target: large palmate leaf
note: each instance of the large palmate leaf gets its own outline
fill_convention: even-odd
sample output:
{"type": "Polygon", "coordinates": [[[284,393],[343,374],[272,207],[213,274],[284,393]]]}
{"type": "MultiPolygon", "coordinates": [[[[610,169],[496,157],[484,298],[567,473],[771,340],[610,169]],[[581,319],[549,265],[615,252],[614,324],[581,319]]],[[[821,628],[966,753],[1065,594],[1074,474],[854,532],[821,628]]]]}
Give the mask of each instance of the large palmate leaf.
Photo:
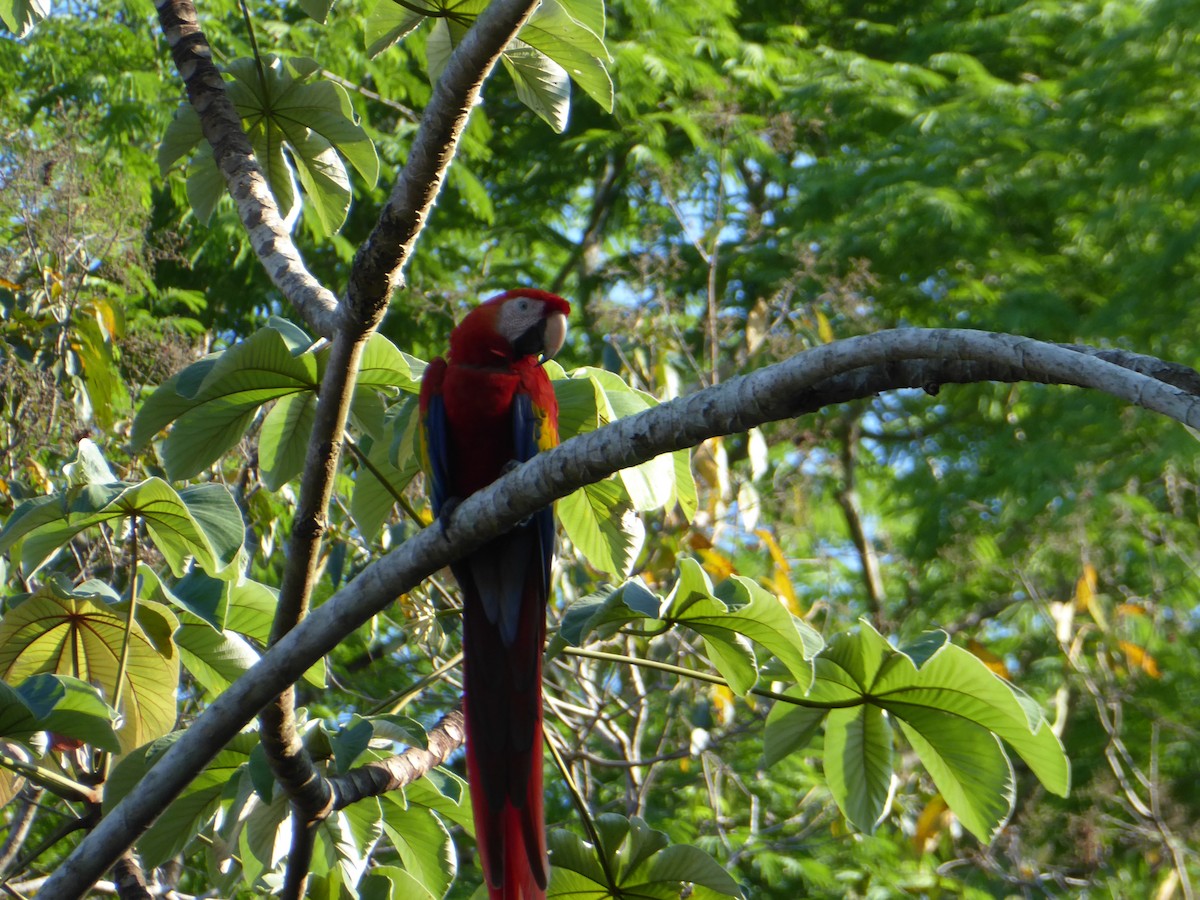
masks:
{"type": "Polygon", "coordinates": [[[768,763],[806,747],[822,722],[825,726],[824,762],[832,793],[847,818],[864,831],[873,829],[886,807],[891,790],[893,733],[889,722],[895,721],[964,827],[986,842],[1007,819],[1014,803],[1014,775],[1002,742],[1017,752],[1048,790],[1061,796],[1069,790],[1070,771],[1062,746],[1033,700],[990,671],[981,659],[949,642],[944,632],[931,632],[903,648],[894,648],[865,621],[857,633],[839,635],[815,658],[815,679],[786,692],[792,702],[779,701],[768,718],[764,747],[768,763]]]}
{"type": "MultiPolygon", "coordinates": [[[[372,186],[378,177],[378,159],[372,142],[355,118],[348,95],[343,87],[317,76],[321,66],[309,58],[285,59],[269,54],[258,63],[251,59],[237,59],[227,66],[229,96],[235,104],[285,220],[291,217],[296,196],[295,181],[299,181],[311,202],[312,220],[325,235],[335,233],[344,222],[352,194],[344,159],[372,186]]],[[[197,146],[201,136],[196,113],[184,105],[168,127],[159,152],[159,165],[164,171],[197,146]]],[[[198,215],[210,214],[224,187],[209,153],[196,156],[192,176],[198,183],[188,188],[198,215]]]]}
{"type": "Polygon", "coordinates": [[[177,575],[182,575],[190,558],[212,575],[227,571],[243,547],[244,525],[235,501],[223,485],[203,484],[177,491],[161,479],[151,478],[139,483],[88,484],[57,494],[26,501],[13,512],[0,534],[0,553],[20,543],[21,566],[26,575],[32,575],[77,534],[96,525],[134,518],[144,521],[154,543],[177,575]]]}
{"type": "Polygon", "coordinates": [[[718,897],[742,897],[736,881],[711,857],[696,847],[686,845],[670,845],[668,836],[663,832],[652,829],[640,818],[629,819],[615,814],[602,814],[595,819],[601,846],[592,846],[570,832],[560,829],[551,830],[548,840],[553,863],[547,896],[558,900],[636,897],[648,900],[675,900],[682,896],[711,900],[718,897]],[[606,871],[612,874],[615,883],[609,884],[606,871]],[[606,864],[601,865],[601,854],[606,864]]]}
{"type": "Polygon", "coordinates": [[[179,680],[179,657],[171,636],[177,624],[174,616],[162,605],[145,601],[140,603],[134,621],[129,624],[129,604],[108,604],[95,595],[74,591],[52,579],[42,590],[13,606],[0,621],[0,679],[15,685],[40,672],[66,675],[97,686],[109,702],[116,696],[119,665],[128,630],[128,660],[121,682],[121,705],[117,711],[125,720],[117,735],[123,752],[168,733],[176,720],[176,690],[179,680]]]}
{"type": "Polygon", "coordinates": [[[820,636],[788,611],[780,600],[749,579],[735,575],[723,585],[719,595],[714,590],[708,575],[694,558],[680,559],[680,578],[664,605],[660,618],[685,626],[701,635],[710,658],[735,692],[744,695],[759,678],[757,657],[747,639],[767,649],[802,686],[813,678],[812,658],[824,646],[820,636]]]}
{"type": "MultiPolygon", "coordinates": [[[[512,78],[519,99],[558,132],[565,130],[570,102],[569,80],[574,81],[606,111],[612,111],[613,87],[608,67],[612,60],[604,44],[605,15],[601,0],[543,0],[500,58],[512,78]]],[[[365,31],[368,53],[374,57],[413,31],[426,16],[434,20],[425,46],[430,81],[438,81],[454,49],[460,44],[477,16],[488,6],[486,0],[419,0],[415,2],[394,3],[382,0],[369,9],[365,31]]]]}
{"type": "MultiPolygon", "coordinates": [[[[161,445],[162,462],[171,479],[189,479],[239,443],[260,407],[272,401],[281,401],[264,421],[259,460],[272,486],[279,486],[300,472],[315,397],[329,355],[327,346],[313,347],[293,324],[275,318],[268,325],[220,354],[198,361],[163,383],[145,402],[134,421],[131,444],[135,450],[144,447],[168,424],[175,424],[161,445]]],[[[414,391],[413,361],[382,336],[374,333],[365,348],[358,383],[361,391],[414,391]]]]}

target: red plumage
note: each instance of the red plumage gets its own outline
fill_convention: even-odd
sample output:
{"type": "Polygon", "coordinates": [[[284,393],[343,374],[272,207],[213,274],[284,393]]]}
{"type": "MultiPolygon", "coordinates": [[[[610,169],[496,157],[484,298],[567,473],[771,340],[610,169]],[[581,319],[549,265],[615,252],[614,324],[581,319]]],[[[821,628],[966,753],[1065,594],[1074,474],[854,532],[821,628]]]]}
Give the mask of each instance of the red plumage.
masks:
{"type": "MultiPolygon", "coordinates": [[[[464,595],[464,702],[467,724],[467,765],[479,848],[490,900],[542,900],[549,877],[543,811],[541,670],[554,534],[552,510],[548,508],[451,566],[464,595]]],[[[563,344],[569,304],[550,292],[520,289],[496,296],[471,312],[451,333],[449,358],[432,360],[423,377],[420,400],[426,462],[435,513],[491,483],[515,461],[522,462],[557,443],[557,405],[553,389],[538,357],[551,357],[563,344]]]]}

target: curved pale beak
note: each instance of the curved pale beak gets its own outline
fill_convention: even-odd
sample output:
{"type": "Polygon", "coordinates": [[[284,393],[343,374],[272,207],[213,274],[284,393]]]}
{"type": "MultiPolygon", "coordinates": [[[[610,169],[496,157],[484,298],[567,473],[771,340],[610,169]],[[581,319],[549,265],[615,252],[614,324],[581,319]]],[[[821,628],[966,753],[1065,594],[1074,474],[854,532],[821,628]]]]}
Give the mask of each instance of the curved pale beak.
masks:
{"type": "Polygon", "coordinates": [[[559,312],[553,312],[546,316],[543,337],[542,355],[544,360],[553,358],[561,349],[565,342],[567,331],[567,319],[565,315],[559,312]]]}

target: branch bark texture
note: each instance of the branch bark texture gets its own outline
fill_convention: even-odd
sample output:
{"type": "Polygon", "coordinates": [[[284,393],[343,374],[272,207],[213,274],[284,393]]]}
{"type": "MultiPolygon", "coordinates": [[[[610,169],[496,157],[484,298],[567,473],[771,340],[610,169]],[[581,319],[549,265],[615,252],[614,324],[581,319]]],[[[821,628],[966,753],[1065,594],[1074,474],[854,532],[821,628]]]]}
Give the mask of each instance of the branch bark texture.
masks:
{"type": "Polygon", "coordinates": [[[46,897],[77,898],[113,863],[247,721],[349,633],[434,572],[575,489],[669,451],[691,447],[704,440],[890,389],[920,387],[933,392],[942,384],[986,381],[1029,381],[1090,387],[1200,429],[1200,396],[1120,365],[1071,349],[1018,336],[963,330],[902,329],[853,338],[815,348],[778,364],[667,403],[573,439],[527,463],[461,503],[446,527],[429,527],[369,567],[278,642],[260,661],[212,704],[150,770],[139,786],[98,824],[46,883],[46,897]]]}
{"type": "Polygon", "coordinates": [[[401,270],[410,256],[435,201],[473,107],[479,100],[482,85],[502,52],[535,8],[539,0],[495,0],[482,12],[448,61],[425,110],[406,164],[373,231],[355,255],[346,299],[351,313],[386,307],[393,288],[401,284],[401,270]]]}
{"type": "Polygon", "coordinates": [[[211,144],[216,164],[223,175],[255,253],[276,287],[317,333],[329,337],[335,333],[338,318],[337,298],[308,271],[284,221],[241,123],[241,118],[226,91],[224,81],[212,60],[211,48],[199,24],[192,0],[156,0],[159,22],[187,91],[190,104],[199,116],[205,139],[211,144]]]}

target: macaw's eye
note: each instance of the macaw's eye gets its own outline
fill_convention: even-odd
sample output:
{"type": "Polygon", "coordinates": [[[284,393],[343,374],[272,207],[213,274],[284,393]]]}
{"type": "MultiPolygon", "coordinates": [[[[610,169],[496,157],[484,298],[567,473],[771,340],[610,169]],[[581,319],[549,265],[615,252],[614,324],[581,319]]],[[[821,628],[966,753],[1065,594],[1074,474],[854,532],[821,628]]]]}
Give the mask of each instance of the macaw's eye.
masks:
{"type": "Polygon", "coordinates": [[[517,305],[519,310],[523,312],[528,310],[530,305],[529,300],[524,298],[520,298],[517,305]]]}

